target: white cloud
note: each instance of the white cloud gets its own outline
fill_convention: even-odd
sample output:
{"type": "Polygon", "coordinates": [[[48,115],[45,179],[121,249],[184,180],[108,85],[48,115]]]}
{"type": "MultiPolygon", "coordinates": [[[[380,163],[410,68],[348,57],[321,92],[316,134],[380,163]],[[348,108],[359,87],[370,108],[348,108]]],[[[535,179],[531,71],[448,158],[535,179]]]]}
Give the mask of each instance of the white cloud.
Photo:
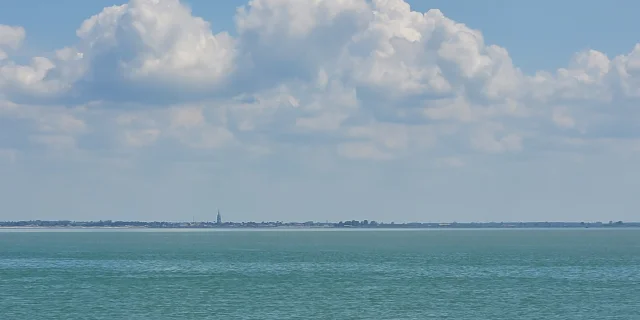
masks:
{"type": "Polygon", "coordinates": [[[168,82],[176,85],[181,81],[187,81],[189,85],[201,86],[214,84],[230,72],[234,56],[233,39],[225,33],[212,35],[209,23],[198,17],[194,17],[188,8],[177,0],[134,0],[124,5],[107,8],[100,13],[84,21],[76,33],[81,40],[77,48],[92,69],[107,72],[105,67],[117,69],[117,80],[139,82],[168,82]]]}
{"type": "Polygon", "coordinates": [[[173,94],[189,92],[193,94],[212,89],[227,77],[234,67],[233,61],[235,57],[234,40],[226,33],[212,34],[209,23],[198,17],[193,16],[188,8],[177,0],[133,0],[126,4],[109,7],[84,21],[76,33],[79,39],[77,44],[59,50],[53,59],[38,57],[28,66],[10,64],[1,69],[5,86],[22,94],[38,94],[50,97],[73,97],[85,100],[100,99],[130,100],[145,97],[136,92],[150,93],[157,89],[173,94]]]}
{"type": "MultiPolygon", "coordinates": [[[[77,30],[78,41],[61,48],[52,55],[36,56],[25,66],[11,60],[5,52],[0,64],[0,114],[28,120],[31,132],[24,133],[33,142],[50,146],[83,148],[78,139],[109,136],[100,140],[120,142],[105,146],[154,147],[182,145],[186,149],[218,149],[241,146],[245,150],[260,150],[260,154],[273,154],[278,145],[321,147],[347,158],[389,160],[420,155],[432,156],[444,165],[469,164],[465,159],[445,157],[436,150],[450,149],[493,154],[516,153],[552,140],[567,141],[580,134],[581,141],[594,141],[613,130],[623,130],[628,134],[637,134],[637,107],[640,97],[640,43],[628,54],[610,58],[602,52],[591,50],[576,53],[566,68],[527,75],[518,68],[505,48],[486,43],[481,32],[445,16],[441,11],[415,12],[403,0],[255,0],[238,10],[236,17],[237,38],[225,32],[214,34],[208,22],[194,15],[188,7],[177,0],[133,0],[126,4],[106,8],[83,22],[77,30]]],[[[0,26],[0,50],[19,48],[25,36],[23,28],[0,26]]]]}
{"type": "Polygon", "coordinates": [[[622,55],[617,57],[612,61],[618,77],[613,77],[615,82],[616,80],[623,94],[635,98],[640,98],[640,43],[637,43],[631,53],[627,55],[622,55]]]}
{"type": "Polygon", "coordinates": [[[49,96],[56,93],[70,88],[69,84],[56,80],[48,80],[47,77],[50,71],[54,70],[55,66],[50,59],[43,57],[34,57],[29,65],[20,65],[10,62],[0,67],[0,88],[4,88],[5,93],[11,93],[15,91],[20,94],[31,94],[41,96],[49,96]]]}
{"type": "Polygon", "coordinates": [[[391,1],[373,1],[374,16],[367,28],[354,36],[348,47],[353,56],[344,63],[353,66],[355,77],[360,82],[382,91],[387,95],[397,98],[415,95],[419,97],[449,97],[457,95],[478,95],[487,99],[501,100],[516,94],[522,75],[513,66],[506,50],[496,46],[486,46],[481,33],[466,26],[446,18],[439,10],[431,10],[424,14],[412,11],[407,4],[399,0],[391,1]]]}
{"type": "Polygon", "coordinates": [[[236,18],[238,31],[244,33],[252,31],[259,33],[264,38],[272,37],[279,38],[284,35],[289,37],[306,38],[317,28],[328,27],[336,24],[336,20],[340,19],[342,14],[364,12],[368,11],[365,1],[360,0],[308,1],[286,0],[252,0],[247,7],[239,8],[236,18]]]}
{"type": "Polygon", "coordinates": [[[19,26],[12,26],[4,25],[0,24],[0,61],[8,58],[9,54],[4,50],[10,49],[14,50],[19,48],[22,44],[26,35],[24,28],[19,26]]]}
{"type": "Polygon", "coordinates": [[[372,13],[365,0],[308,1],[286,0],[256,0],[239,9],[236,18],[236,27],[239,34],[239,49],[244,69],[239,76],[244,81],[252,81],[254,87],[267,87],[271,85],[272,80],[283,81],[294,78],[311,79],[315,77],[319,68],[325,67],[329,70],[333,70],[351,37],[364,27],[372,13]],[[256,75],[269,78],[265,79],[254,78],[256,75]]]}
{"type": "Polygon", "coordinates": [[[0,25],[0,45],[6,46],[10,48],[15,49],[19,48],[24,40],[26,33],[23,27],[19,26],[0,25]]]}

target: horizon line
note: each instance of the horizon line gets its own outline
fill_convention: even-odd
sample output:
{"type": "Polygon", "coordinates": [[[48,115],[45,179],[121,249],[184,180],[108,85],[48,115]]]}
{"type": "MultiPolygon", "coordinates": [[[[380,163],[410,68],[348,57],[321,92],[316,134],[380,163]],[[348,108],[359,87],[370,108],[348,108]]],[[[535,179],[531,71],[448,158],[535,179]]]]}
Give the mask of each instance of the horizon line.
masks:
{"type": "MultiPolygon", "coordinates": [[[[357,220],[325,221],[317,221],[313,220],[301,221],[266,220],[260,221],[230,221],[222,222],[222,224],[230,224],[253,223],[261,224],[274,223],[279,223],[286,224],[295,223],[334,224],[355,222],[360,223],[364,222],[382,224],[394,224],[398,225],[407,224],[494,224],[499,223],[503,224],[542,223],[565,223],[588,224],[593,224],[640,223],[640,221],[627,221],[619,220],[597,221],[556,220],[538,221],[534,220],[510,221],[420,221],[402,222],[388,221],[368,220],[370,219],[357,220]]],[[[28,220],[0,220],[0,223],[42,222],[61,222],[84,223],[109,222],[128,223],[216,223],[215,220],[195,220],[190,221],[182,220],[117,220],[111,219],[89,220],[57,219],[30,219],[28,220]]]]}

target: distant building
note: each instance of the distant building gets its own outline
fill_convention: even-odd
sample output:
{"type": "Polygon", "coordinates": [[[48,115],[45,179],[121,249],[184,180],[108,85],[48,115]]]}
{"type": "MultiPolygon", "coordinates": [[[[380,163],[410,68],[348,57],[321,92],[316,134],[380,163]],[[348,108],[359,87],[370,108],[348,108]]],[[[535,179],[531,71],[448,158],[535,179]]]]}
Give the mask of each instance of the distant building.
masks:
{"type": "Polygon", "coordinates": [[[216,219],[216,223],[220,225],[221,223],[222,225],[222,218],[220,213],[218,209],[218,211],[216,219]]]}

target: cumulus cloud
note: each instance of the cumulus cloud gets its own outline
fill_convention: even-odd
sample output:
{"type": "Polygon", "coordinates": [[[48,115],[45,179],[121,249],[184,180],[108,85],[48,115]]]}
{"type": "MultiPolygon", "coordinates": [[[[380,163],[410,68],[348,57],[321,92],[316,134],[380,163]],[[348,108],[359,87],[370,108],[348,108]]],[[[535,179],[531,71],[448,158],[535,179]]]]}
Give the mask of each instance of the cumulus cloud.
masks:
{"type": "Polygon", "coordinates": [[[10,47],[8,48],[17,49],[21,45],[25,37],[26,33],[23,27],[19,26],[0,25],[0,45],[10,47]]]}
{"type": "MultiPolygon", "coordinates": [[[[578,51],[565,68],[526,74],[519,69],[505,47],[486,43],[481,31],[451,19],[438,9],[418,13],[402,0],[254,0],[238,9],[235,19],[236,37],[224,32],[213,34],[210,23],[196,16],[180,0],[132,0],[127,4],[109,7],[83,21],[76,32],[77,41],[49,55],[35,56],[25,65],[12,61],[5,51],[0,52],[0,96],[5,116],[21,115],[32,123],[31,142],[51,146],[78,147],[77,140],[81,135],[103,133],[129,148],[153,147],[165,141],[193,149],[217,149],[240,146],[266,154],[276,145],[320,146],[348,159],[391,160],[416,154],[429,155],[431,149],[446,150],[463,147],[474,152],[493,154],[524,152],[529,144],[538,145],[551,139],[593,140],[612,135],[612,127],[637,136],[635,115],[640,94],[640,43],[630,53],[611,58],[597,50],[578,51]],[[109,109],[107,118],[99,116],[109,109]]],[[[25,36],[23,27],[0,26],[0,50],[18,49],[25,36]]],[[[445,154],[433,154],[436,164],[458,167],[468,162],[445,154]]]]}
{"type": "Polygon", "coordinates": [[[11,49],[15,50],[21,46],[26,34],[24,28],[19,26],[12,26],[4,25],[0,24],[0,60],[8,59],[8,53],[3,50],[11,49]]]}
{"type": "Polygon", "coordinates": [[[90,82],[112,81],[114,86],[119,81],[129,84],[141,84],[165,86],[182,84],[181,90],[194,86],[200,88],[214,86],[230,73],[233,67],[234,51],[234,40],[226,33],[212,34],[209,23],[198,17],[193,16],[190,10],[177,0],[150,1],[146,0],[134,0],[124,5],[106,8],[99,14],[85,20],[77,31],[80,42],[75,49],[85,62],[83,66],[91,72],[81,79],[90,82]]]}
{"type": "Polygon", "coordinates": [[[139,100],[146,95],[147,101],[155,96],[170,98],[166,93],[176,95],[195,94],[199,91],[212,90],[230,74],[234,67],[234,40],[226,33],[212,34],[209,22],[192,15],[188,7],[176,0],[133,0],[126,4],[109,7],[84,21],[76,32],[78,39],[77,44],[58,50],[53,58],[36,57],[28,66],[8,65],[3,70],[3,79],[18,94],[39,94],[48,97],[61,97],[85,100],[139,100]]]}

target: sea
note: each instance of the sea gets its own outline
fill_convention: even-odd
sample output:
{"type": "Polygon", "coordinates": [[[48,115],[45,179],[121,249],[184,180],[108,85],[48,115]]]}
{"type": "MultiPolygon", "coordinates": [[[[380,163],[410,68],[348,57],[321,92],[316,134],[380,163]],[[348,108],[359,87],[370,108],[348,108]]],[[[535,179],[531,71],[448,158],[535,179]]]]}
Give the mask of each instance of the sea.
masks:
{"type": "Polygon", "coordinates": [[[527,319],[640,319],[640,229],[372,230],[102,230],[0,230],[0,320],[76,319],[126,320],[195,319],[454,319],[464,320],[527,319]]]}

